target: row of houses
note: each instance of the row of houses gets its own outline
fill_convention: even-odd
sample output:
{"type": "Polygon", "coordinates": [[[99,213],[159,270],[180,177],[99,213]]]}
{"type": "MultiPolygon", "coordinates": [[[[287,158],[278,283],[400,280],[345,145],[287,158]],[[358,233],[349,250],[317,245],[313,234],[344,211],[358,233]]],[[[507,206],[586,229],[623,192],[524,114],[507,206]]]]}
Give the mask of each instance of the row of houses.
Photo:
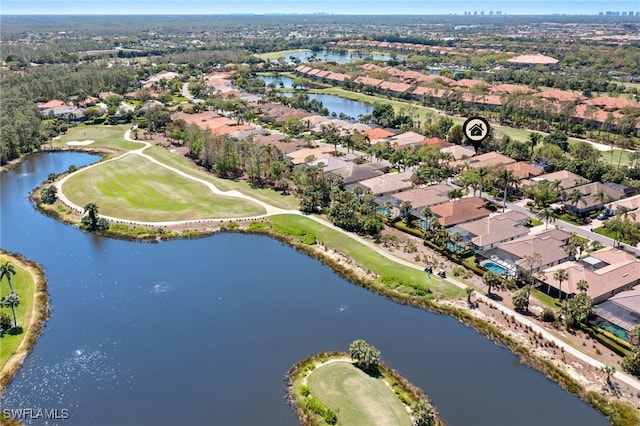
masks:
{"type": "MultiPolygon", "coordinates": [[[[559,113],[569,105],[573,105],[571,112],[572,117],[576,122],[602,124],[610,120],[613,126],[625,117],[622,111],[626,108],[640,108],[640,103],[628,99],[603,96],[589,99],[574,92],[555,89],[538,91],[524,85],[508,84],[493,85],[480,80],[466,79],[456,80],[442,76],[430,75],[410,70],[404,70],[390,66],[384,67],[369,63],[361,67],[366,74],[388,74],[394,81],[371,77],[367,75],[353,78],[349,75],[318,69],[305,65],[297,66],[296,73],[337,85],[344,85],[347,80],[360,89],[368,88],[399,97],[423,100],[435,103],[443,99],[458,96],[460,101],[468,105],[481,107],[496,112],[503,104],[505,95],[526,94],[545,102],[550,112],[559,113]]],[[[531,100],[526,100],[531,108],[535,107],[531,100]]],[[[640,123],[636,123],[636,129],[640,129],[640,123]]]]}

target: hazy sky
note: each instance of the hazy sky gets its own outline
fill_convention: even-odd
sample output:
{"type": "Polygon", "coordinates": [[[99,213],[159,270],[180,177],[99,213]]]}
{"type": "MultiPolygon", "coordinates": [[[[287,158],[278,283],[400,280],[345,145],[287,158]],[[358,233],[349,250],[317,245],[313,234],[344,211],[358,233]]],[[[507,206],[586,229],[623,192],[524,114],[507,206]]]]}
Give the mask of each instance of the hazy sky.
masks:
{"type": "Polygon", "coordinates": [[[317,0],[145,0],[32,0],[2,0],[0,4],[0,15],[21,14],[47,15],[54,14],[218,14],[241,13],[313,13],[358,14],[462,14],[466,11],[484,11],[488,15],[489,11],[501,11],[508,14],[596,14],[601,11],[640,11],[640,0],[605,1],[587,0],[562,0],[554,1],[518,0],[476,1],[462,0],[344,0],[340,1],[332,0],[323,1],[317,0]]]}

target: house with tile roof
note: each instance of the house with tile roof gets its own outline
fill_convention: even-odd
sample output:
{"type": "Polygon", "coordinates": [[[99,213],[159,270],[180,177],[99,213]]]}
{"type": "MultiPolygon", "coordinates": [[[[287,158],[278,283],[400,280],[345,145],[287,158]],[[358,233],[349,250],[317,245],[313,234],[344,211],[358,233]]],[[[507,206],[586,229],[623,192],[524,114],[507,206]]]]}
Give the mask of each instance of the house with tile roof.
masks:
{"type": "Polygon", "coordinates": [[[599,317],[629,332],[636,326],[640,325],[640,284],[629,290],[624,290],[616,294],[612,297],[594,307],[594,313],[599,317]]]}
{"type": "Polygon", "coordinates": [[[599,210],[605,207],[605,205],[613,201],[617,201],[625,196],[624,189],[614,187],[598,182],[592,182],[573,188],[568,194],[569,200],[565,201],[565,208],[577,214],[583,215],[593,211],[599,210]],[[581,198],[578,202],[569,201],[574,191],[581,193],[581,198]],[[604,195],[604,200],[600,197],[604,195]]]}
{"type": "Polygon", "coordinates": [[[526,226],[528,217],[526,214],[514,211],[495,215],[481,219],[461,224],[451,228],[450,233],[463,231],[461,233],[470,244],[474,250],[486,250],[495,247],[500,244],[509,241],[528,235],[530,229],[526,226]]]}
{"type": "Polygon", "coordinates": [[[570,189],[584,184],[589,183],[589,181],[581,176],[566,170],[562,170],[556,172],[544,174],[531,179],[531,183],[547,182],[552,183],[558,181],[558,188],[566,191],[570,189]]]}
{"type": "Polygon", "coordinates": [[[479,197],[468,197],[442,204],[436,205],[431,208],[432,212],[437,218],[439,223],[445,227],[449,227],[489,216],[491,212],[485,207],[486,201],[479,197]]]}
{"type": "Polygon", "coordinates": [[[365,189],[370,189],[373,194],[379,196],[381,195],[397,193],[412,187],[411,178],[414,172],[408,171],[405,172],[389,173],[373,178],[363,180],[355,184],[347,185],[344,187],[349,190],[353,189],[357,185],[365,189]]]}
{"type": "Polygon", "coordinates": [[[562,294],[562,297],[572,297],[579,293],[577,283],[581,280],[585,280],[589,285],[587,293],[594,303],[599,303],[604,301],[627,288],[640,284],[640,260],[635,255],[614,247],[607,247],[591,253],[586,257],[576,261],[568,261],[544,270],[544,276],[540,281],[545,284],[548,290],[552,290],[557,294],[562,294]],[[554,277],[555,272],[563,268],[568,274],[568,279],[560,283],[554,277]]]}

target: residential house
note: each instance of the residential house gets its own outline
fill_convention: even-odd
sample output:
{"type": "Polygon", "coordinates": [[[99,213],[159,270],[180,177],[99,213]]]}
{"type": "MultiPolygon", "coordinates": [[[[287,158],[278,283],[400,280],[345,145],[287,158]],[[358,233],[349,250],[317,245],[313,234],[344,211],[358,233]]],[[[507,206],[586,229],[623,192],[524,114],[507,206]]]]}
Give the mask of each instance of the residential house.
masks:
{"type": "Polygon", "coordinates": [[[494,166],[511,164],[516,162],[515,160],[507,156],[495,151],[490,152],[465,159],[455,162],[454,165],[461,166],[467,164],[470,168],[490,167],[494,167],[494,166]]]}
{"type": "Polygon", "coordinates": [[[397,193],[412,187],[411,178],[413,173],[409,171],[407,172],[394,173],[390,173],[368,179],[363,180],[355,184],[347,185],[344,187],[347,189],[351,189],[357,186],[370,189],[373,194],[379,196],[381,195],[397,193]]]}
{"type": "Polygon", "coordinates": [[[594,182],[575,187],[567,193],[567,199],[565,202],[565,208],[577,214],[583,215],[593,211],[602,209],[607,203],[618,200],[625,196],[623,189],[613,187],[597,182],[594,182]],[[572,195],[575,191],[579,192],[582,197],[578,200],[573,200],[572,195]]]}
{"type": "Polygon", "coordinates": [[[286,157],[290,159],[293,164],[297,165],[302,164],[306,162],[308,158],[312,158],[312,161],[318,159],[326,158],[332,156],[334,152],[334,147],[321,146],[323,147],[309,148],[303,148],[286,154],[286,157]]]}
{"type": "Polygon", "coordinates": [[[411,203],[412,208],[410,213],[415,217],[422,217],[422,211],[424,208],[446,203],[450,201],[448,194],[454,187],[444,184],[438,184],[434,185],[417,187],[410,190],[397,193],[390,196],[396,199],[392,201],[392,203],[399,206],[402,202],[407,201],[411,203]]]}
{"type": "Polygon", "coordinates": [[[476,253],[476,262],[482,265],[488,262],[499,262],[510,270],[525,274],[535,273],[545,268],[562,263],[570,258],[565,249],[571,235],[570,233],[559,229],[550,229],[539,233],[525,236],[512,241],[504,242],[495,247],[476,253]]]}
{"type": "Polygon", "coordinates": [[[518,179],[523,180],[538,176],[544,172],[539,168],[534,166],[527,162],[520,161],[518,162],[505,165],[505,169],[511,171],[518,179]]]}
{"type": "Polygon", "coordinates": [[[525,236],[529,233],[529,228],[526,226],[528,217],[526,214],[514,211],[500,214],[474,221],[458,225],[450,230],[450,233],[459,232],[465,236],[465,242],[469,242],[472,248],[476,250],[486,250],[494,247],[501,243],[525,236]]]}
{"type": "Polygon", "coordinates": [[[555,172],[546,174],[535,177],[531,179],[531,183],[547,182],[552,183],[558,181],[558,190],[568,190],[577,186],[585,184],[589,182],[589,181],[581,176],[566,170],[562,170],[555,172]]]}
{"type": "Polygon", "coordinates": [[[439,222],[442,226],[449,227],[489,216],[491,212],[485,206],[485,200],[479,197],[468,197],[431,207],[432,212],[437,218],[439,222]]]}
{"type": "Polygon", "coordinates": [[[343,167],[330,171],[331,174],[338,175],[342,177],[345,185],[356,183],[365,180],[385,175],[383,171],[370,164],[361,164],[349,163],[343,167]]]}
{"type": "Polygon", "coordinates": [[[629,332],[636,326],[640,325],[640,286],[636,286],[630,290],[622,291],[598,305],[594,309],[594,313],[599,317],[629,332]]]}
{"type": "Polygon", "coordinates": [[[456,160],[460,160],[464,159],[469,158],[475,155],[475,150],[472,148],[459,145],[451,145],[453,146],[442,148],[441,152],[449,153],[456,160]]]}
{"type": "Polygon", "coordinates": [[[580,292],[576,284],[581,280],[585,280],[588,285],[587,293],[595,304],[602,302],[625,289],[640,284],[640,260],[634,255],[614,247],[607,247],[591,253],[586,257],[576,261],[568,261],[544,270],[544,276],[541,280],[549,290],[553,288],[556,293],[560,293],[565,297],[571,297],[580,292]],[[554,277],[555,272],[561,269],[565,270],[569,278],[561,283],[554,277]]]}
{"type": "Polygon", "coordinates": [[[392,136],[389,140],[392,148],[398,148],[410,146],[419,146],[426,138],[422,135],[411,131],[392,136]]]}

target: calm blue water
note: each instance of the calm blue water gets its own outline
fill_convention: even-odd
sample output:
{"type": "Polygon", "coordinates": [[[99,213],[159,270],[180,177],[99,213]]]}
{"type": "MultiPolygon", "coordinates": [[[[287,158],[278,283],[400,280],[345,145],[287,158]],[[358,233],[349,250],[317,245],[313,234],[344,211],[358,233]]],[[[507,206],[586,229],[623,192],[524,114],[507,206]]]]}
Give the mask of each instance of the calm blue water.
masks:
{"type": "MultiPolygon", "coordinates": [[[[361,116],[370,114],[373,110],[373,105],[358,101],[352,100],[329,94],[308,94],[309,99],[316,99],[322,102],[323,106],[328,109],[330,115],[339,115],[343,113],[349,117],[357,119],[361,116]]],[[[282,94],[287,97],[291,97],[295,94],[291,92],[287,92],[282,94]]]]}
{"type": "Polygon", "coordinates": [[[349,63],[366,58],[371,58],[375,60],[382,60],[384,61],[394,59],[399,60],[406,59],[406,56],[400,55],[395,56],[383,54],[370,55],[344,54],[343,55],[330,52],[318,52],[316,53],[308,51],[310,52],[303,52],[288,54],[285,59],[288,61],[293,57],[304,63],[316,61],[327,62],[335,62],[341,64],[349,63]]]}
{"type": "Polygon", "coordinates": [[[482,266],[488,270],[504,276],[507,273],[507,269],[502,266],[489,261],[482,264],[482,266]]]}
{"type": "Polygon", "coordinates": [[[597,426],[609,424],[594,410],[534,370],[520,364],[514,355],[452,318],[396,304],[345,281],[321,263],[271,239],[259,236],[224,234],[202,239],[173,241],[151,244],[106,239],[85,233],[35,212],[25,195],[51,172],[58,172],[95,161],[95,157],[68,152],[35,156],[1,177],[1,246],[39,262],[47,273],[53,313],[31,355],[0,401],[2,408],[70,408],[71,417],[60,425],[105,426],[222,425],[297,426],[297,418],[286,404],[284,374],[299,359],[324,350],[346,350],[353,339],[364,338],[381,350],[383,359],[430,395],[448,425],[582,425],[597,426]]]}
{"type": "Polygon", "coordinates": [[[265,85],[270,85],[268,84],[274,83],[277,88],[283,87],[284,88],[293,88],[293,79],[289,77],[285,76],[257,76],[265,82],[265,85]],[[279,86],[281,82],[284,86],[279,86]]]}
{"type": "Polygon", "coordinates": [[[602,321],[597,323],[597,326],[613,334],[622,339],[629,341],[630,337],[626,330],[614,324],[607,321],[602,321]]]}

